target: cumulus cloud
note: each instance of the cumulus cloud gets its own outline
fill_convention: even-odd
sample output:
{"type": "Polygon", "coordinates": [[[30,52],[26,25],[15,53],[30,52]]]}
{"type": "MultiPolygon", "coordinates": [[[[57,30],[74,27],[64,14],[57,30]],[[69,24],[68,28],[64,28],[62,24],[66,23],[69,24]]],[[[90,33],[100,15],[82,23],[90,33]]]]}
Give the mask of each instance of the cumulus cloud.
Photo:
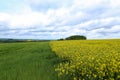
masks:
{"type": "MultiPolygon", "coordinates": [[[[12,6],[8,6],[11,7],[11,11],[6,7],[4,11],[0,9],[0,37],[2,37],[5,35],[9,37],[20,38],[40,38],[49,39],[64,38],[68,36],[77,34],[80,35],[84,35],[88,37],[89,39],[96,38],[119,38],[120,36],[120,9],[120,1],[118,0],[72,0],[26,0],[21,0],[20,2],[14,1],[8,3],[15,6],[14,7],[12,6]]],[[[3,5],[8,7],[7,3],[3,5]]]]}

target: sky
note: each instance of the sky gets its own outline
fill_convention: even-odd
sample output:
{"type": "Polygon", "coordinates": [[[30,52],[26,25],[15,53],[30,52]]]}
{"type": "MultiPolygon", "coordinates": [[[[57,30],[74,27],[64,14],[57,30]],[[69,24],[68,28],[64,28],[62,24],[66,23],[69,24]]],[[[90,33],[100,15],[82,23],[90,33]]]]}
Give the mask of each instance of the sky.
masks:
{"type": "Polygon", "coordinates": [[[120,38],[120,0],[0,0],[0,38],[8,38],[27,39],[56,39],[65,38],[72,35],[83,35],[87,37],[89,39],[101,39],[116,38],[120,38]]]}

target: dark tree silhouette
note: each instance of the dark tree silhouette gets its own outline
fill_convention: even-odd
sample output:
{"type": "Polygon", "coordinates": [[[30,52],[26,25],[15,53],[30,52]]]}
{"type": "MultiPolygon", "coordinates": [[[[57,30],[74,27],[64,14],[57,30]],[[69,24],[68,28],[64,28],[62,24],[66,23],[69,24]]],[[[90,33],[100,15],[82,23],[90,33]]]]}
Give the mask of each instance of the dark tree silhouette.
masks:
{"type": "Polygon", "coordinates": [[[87,38],[85,36],[81,35],[73,35],[64,39],[67,40],[86,40],[87,38]]]}

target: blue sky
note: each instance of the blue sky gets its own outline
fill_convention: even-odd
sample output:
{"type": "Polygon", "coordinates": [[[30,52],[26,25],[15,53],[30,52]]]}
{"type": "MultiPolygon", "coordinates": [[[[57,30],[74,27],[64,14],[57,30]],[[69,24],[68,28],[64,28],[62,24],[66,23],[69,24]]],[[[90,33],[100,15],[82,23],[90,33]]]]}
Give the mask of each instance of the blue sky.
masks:
{"type": "Polygon", "coordinates": [[[71,35],[83,35],[87,37],[89,39],[99,39],[116,38],[120,38],[120,0],[0,0],[0,38],[9,38],[36,39],[56,39],[63,38],[67,37],[71,35]]]}

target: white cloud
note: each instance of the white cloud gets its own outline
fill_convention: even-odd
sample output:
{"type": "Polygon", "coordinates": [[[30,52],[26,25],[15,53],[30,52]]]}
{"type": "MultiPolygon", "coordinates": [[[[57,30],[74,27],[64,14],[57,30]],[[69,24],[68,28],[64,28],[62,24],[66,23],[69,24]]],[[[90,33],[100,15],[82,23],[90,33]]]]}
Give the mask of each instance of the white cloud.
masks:
{"type": "Polygon", "coordinates": [[[111,28],[104,30],[104,32],[111,32],[109,33],[115,32],[119,32],[120,30],[120,25],[114,25],[116,26],[112,26],[111,28]]]}
{"type": "Polygon", "coordinates": [[[10,17],[10,15],[6,13],[0,13],[0,22],[8,21],[10,17]]]}
{"type": "MultiPolygon", "coordinates": [[[[120,11],[118,10],[120,7],[120,1],[118,0],[76,0],[72,1],[67,0],[63,1],[59,0],[58,2],[54,0],[43,0],[45,1],[39,0],[24,0],[24,5],[20,7],[20,4],[18,10],[12,13],[2,12],[0,12],[0,22],[4,22],[8,24],[6,25],[8,28],[9,29],[27,29],[25,30],[18,30],[18,33],[15,35],[23,33],[22,35],[28,35],[28,34],[32,36],[37,35],[49,35],[45,38],[48,38],[48,36],[54,38],[52,37],[56,38],[69,36],[75,34],[80,34],[85,35],[90,38],[101,38],[106,36],[107,38],[108,36],[111,37],[107,34],[109,33],[113,34],[115,37],[114,33],[118,33],[120,30],[120,11]],[[32,31],[28,28],[33,28],[35,29],[34,32],[30,32],[32,31]],[[46,30],[46,32],[39,32],[42,30],[46,30]],[[46,11],[39,10],[40,7],[42,9],[46,11]],[[42,5],[40,4],[46,4],[44,5],[40,6],[42,5]],[[56,8],[51,8],[53,7],[58,7],[56,8]],[[36,4],[37,6],[37,7],[35,6],[36,4]],[[59,3],[59,7],[58,5],[59,3]]],[[[11,34],[17,32],[15,31],[11,31],[11,34]]],[[[119,37],[120,37],[119,33],[118,36],[119,37]]]]}
{"type": "Polygon", "coordinates": [[[46,25],[47,21],[48,23],[47,16],[43,15],[45,14],[39,13],[35,12],[37,13],[33,13],[18,15],[14,15],[12,16],[10,22],[9,20],[11,27],[29,27],[34,26],[39,24],[44,25],[46,25]]]}
{"type": "Polygon", "coordinates": [[[120,0],[110,0],[110,3],[111,7],[116,8],[120,8],[120,0]]]}
{"type": "Polygon", "coordinates": [[[30,27],[40,25],[41,26],[45,26],[51,23],[52,22],[50,18],[49,20],[49,16],[46,16],[45,14],[38,12],[30,12],[32,13],[20,14],[12,14],[14,15],[4,13],[0,14],[0,21],[4,22],[5,21],[8,23],[10,28],[19,28],[30,27]]]}
{"type": "Polygon", "coordinates": [[[80,9],[93,8],[96,6],[97,6],[103,3],[103,2],[107,2],[104,0],[74,0],[74,4],[73,7],[80,8],[80,9]]]}

